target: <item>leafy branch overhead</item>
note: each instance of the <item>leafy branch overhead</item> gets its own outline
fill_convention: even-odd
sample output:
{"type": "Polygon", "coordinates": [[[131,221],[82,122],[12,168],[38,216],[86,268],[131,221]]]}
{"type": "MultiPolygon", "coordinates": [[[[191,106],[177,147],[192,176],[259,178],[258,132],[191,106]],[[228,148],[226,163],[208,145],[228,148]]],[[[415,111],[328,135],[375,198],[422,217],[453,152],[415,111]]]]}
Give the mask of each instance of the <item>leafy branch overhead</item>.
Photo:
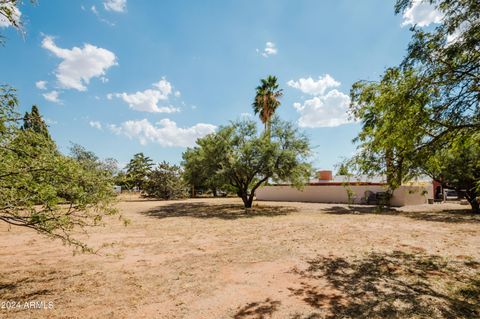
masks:
{"type": "Polygon", "coordinates": [[[74,147],[72,156],[62,155],[48,133],[47,127],[41,117],[37,107],[32,107],[32,111],[26,114],[22,120],[15,110],[17,102],[12,89],[4,86],[0,88],[1,103],[0,108],[0,171],[0,220],[16,226],[28,227],[53,238],[58,238],[83,250],[92,249],[77,236],[89,227],[101,224],[104,217],[118,213],[113,207],[114,201],[112,175],[97,157],[78,146],[74,147]]]}
{"type": "MultiPolygon", "coordinates": [[[[353,84],[351,91],[351,114],[362,123],[362,129],[355,141],[359,143],[357,155],[350,161],[350,165],[360,172],[369,174],[382,173],[387,176],[387,181],[391,189],[395,189],[404,182],[418,175],[427,174],[439,181],[446,187],[452,187],[467,198],[475,211],[479,211],[478,198],[480,194],[480,179],[478,171],[480,156],[462,156],[468,154],[477,154],[478,134],[480,124],[480,2],[473,0],[452,1],[448,0],[430,0],[443,15],[441,23],[433,29],[422,29],[416,26],[411,29],[413,33],[408,49],[406,57],[398,67],[388,68],[378,82],[359,81],[353,84]],[[452,168],[452,162],[466,169],[463,173],[452,168]],[[469,178],[464,178],[467,171],[469,178]]],[[[402,13],[413,4],[413,0],[397,0],[396,13],[402,13]]]]}
{"type": "MultiPolygon", "coordinates": [[[[22,22],[20,18],[21,15],[18,6],[22,1],[18,0],[0,0],[0,19],[17,30],[18,31],[23,34],[24,33],[23,26],[22,22]]],[[[5,37],[0,33],[0,45],[3,45],[5,42],[5,37]]],[[[34,4],[38,1],[34,0],[30,0],[30,3],[34,4]]]]}

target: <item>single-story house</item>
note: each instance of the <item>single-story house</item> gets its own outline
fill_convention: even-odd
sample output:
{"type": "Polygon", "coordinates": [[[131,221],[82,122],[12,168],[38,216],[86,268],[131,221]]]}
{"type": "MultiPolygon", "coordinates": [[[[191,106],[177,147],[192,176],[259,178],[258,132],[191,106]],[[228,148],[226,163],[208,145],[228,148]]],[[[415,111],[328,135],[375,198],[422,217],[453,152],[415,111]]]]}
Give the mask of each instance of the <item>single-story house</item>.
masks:
{"type": "MultiPolygon", "coordinates": [[[[319,171],[316,178],[310,180],[309,182],[303,189],[299,190],[288,184],[272,184],[259,188],[256,192],[256,199],[262,201],[285,201],[308,202],[335,203],[365,204],[370,203],[370,199],[375,197],[375,194],[384,194],[387,190],[387,185],[384,177],[380,176],[369,177],[367,176],[347,176],[341,175],[333,176],[331,171],[319,171]]],[[[419,205],[428,203],[428,199],[434,199],[434,190],[433,181],[426,177],[414,180],[401,186],[394,191],[390,200],[391,206],[419,205]]]]}

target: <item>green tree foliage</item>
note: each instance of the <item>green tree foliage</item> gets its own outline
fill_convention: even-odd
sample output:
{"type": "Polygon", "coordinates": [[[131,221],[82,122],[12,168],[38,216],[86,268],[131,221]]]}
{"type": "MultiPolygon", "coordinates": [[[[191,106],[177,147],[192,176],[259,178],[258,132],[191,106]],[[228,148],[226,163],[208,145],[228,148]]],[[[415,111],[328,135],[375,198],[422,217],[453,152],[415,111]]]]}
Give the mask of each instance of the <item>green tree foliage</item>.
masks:
{"type": "MultiPolygon", "coordinates": [[[[399,67],[388,69],[378,82],[358,81],[351,88],[351,110],[353,117],[362,122],[362,129],[355,141],[359,143],[359,151],[349,164],[361,173],[384,174],[391,189],[398,187],[401,183],[415,176],[426,173],[451,187],[468,192],[471,199],[472,208],[476,209],[472,185],[480,185],[478,170],[478,160],[474,146],[480,126],[480,31],[480,3],[476,0],[431,0],[445,16],[437,27],[425,29],[412,28],[413,35],[408,50],[407,56],[399,67]],[[461,166],[466,168],[466,172],[462,172],[461,166]],[[469,175],[473,182],[464,175],[469,175]]],[[[412,0],[398,0],[396,6],[397,13],[401,13],[412,4],[412,0]]]]}
{"type": "Polygon", "coordinates": [[[274,116],[276,109],[280,106],[280,102],[278,99],[283,96],[283,90],[279,88],[278,81],[275,76],[269,76],[265,79],[261,79],[261,85],[257,86],[256,91],[256,95],[252,106],[255,114],[259,114],[260,119],[265,126],[265,132],[269,132],[270,128],[270,119],[274,116]]]}
{"type": "Polygon", "coordinates": [[[183,160],[182,165],[184,169],[183,175],[185,180],[190,186],[192,190],[192,196],[195,196],[196,190],[201,189],[205,190],[207,189],[211,190],[214,196],[216,196],[217,190],[230,188],[228,186],[228,181],[222,175],[216,174],[212,174],[211,172],[216,170],[217,164],[211,160],[208,156],[211,156],[210,146],[215,145],[214,141],[217,135],[211,134],[197,141],[197,146],[192,148],[188,148],[182,155],[183,160]]]}
{"type": "Polygon", "coordinates": [[[133,187],[134,186],[132,182],[129,178],[127,174],[122,170],[118,170],[118,171],[114,176],[114,184],[118,186],[121,186],[122,190],[131,190],[133,187]]]}
{"type": "Polygon", "coordinates": [[[439,181],[446,187],[453,188],[464,194],[474,210],[479,211],[476,198],[479,194],[476,186],[480,180],[479,151],[474,145],[479,142],[478,134],[466,127],[462,129],[453,129],[436,136],[437,131],[444,129],[431,119],[431,114],[436,111],[429,108],[429,101],[436,96],[437,91],[418,88],[419,82],[417,74],[414,70],[403,70],[396,68],[387,70],[380,82],[358,82],[353,85],[351,93],[352,104],[351,109],[353,115],[362,122],[362,129],[355,141],[359,143],[358,152],[349,163],[358,172],[366,174],[384,174],[387,178],[387,183],[392,191],[403,183],[421,174],[426,174],[439,181]]]}
{"type": "Polygon", "coordinates": [[[379,174],[385,175],[391,190],[395,189],[403,182],[418,174],[418,161],[421,161],[420,151],[424,148],[424,144],[432,128],[428,120],[428,111],[424,106],[429,99],[429,92],[419,92],[412,95],[412,89],[418,84],[418,78],[413,70],[403,70],[396,68],[391,68],[386,71],[382,79],[378,82],[359,81],[353,84],[351,91],[351,113],[356,119],[361,121],[362,129],[358,136],[353,141],[359,143],[357,154],[350,163],[354,167],[354,171],[369,175],[379,174]]]}
{"type": "Polygon", "coordinates": [[[430,157],[426,167],[427,173],[442,183],[443,187],[447,188],[454,189],[468,200],[474,212],[480,213],[480,191],[477,186],[478,181],[480,181],[480,133],[468,136],[457,136],[452,143],[451,147],[444,149],[440,149],[430,157]]]}
{"type": "MultiPolygon", "coordinates": [[[[311,167],[307,160],[310,153],[308,139],[302,134],[290,123],[281,121],[276,117],[271,124],[271,137],[269,138],[264,134],[259,133],[255,122],[248,120],[234,122],[230,125],[222,127],[216,132],[197,140],[197,148],[202,154],[203,160],[199,166],[208,176],[216,176],[220,179],[227,181],[236,191],[238,196],[242,198],[245,208],[251,208],[254,197],[255,191],[263,184],[270,180],[290,183],[294,186],[301,187],[309,178],[311,171],[311,167]]],[[[184,160],[188,166],[189,157],[184,155],[184,160]]]]}
{"type": "Polygon", "coordinates": [[[180,167],[176,165],[171,165],[165,161],[160,163],[148,173],[148,177],[144,185],[144,191],[146,196],[164,199],[167,200],[183,198],[187,197],[188,191],[188,186],[182,178],[182,171],[180,167]]]}
{"type": "Polygon", "coordinates": [[[31,109],[31,112],[26,112],[23,118],[23,122],[22,129],[27,130],[32,130],[36,132],[37,133],[42,134],[46,137],[50,139],[50,137],[47,126],[40,114],[37,106],[33,105],[31,109]]]}
{"type": "Polygon", "coordinates": [[[8,85],[0,85],[0,133],[3,136],[10,136],[13,126],[9,125],[12,121],[18,121],[18,114],[15,113],[15,109],[18,104],[18,100],[16,96],[16,90],[8,85]]]}
{"type": "Polygon", "coordinates": [[[97,155],[91,151],[89,151],[82,146],[78,144],[73,143],[70,148],[70,156],[78,162],[83,166],[89,168],[94,168],[100,166],[100,161],[97,155]]]}
{"type": "Polygon", "coordinates": [[[338,169],[337,174],[337,175],[341,175],[345,176],[349,175],[348,165],[345,163],[341,163],[338,169]]]}
{"type": "MultiPolygon", "coordinates": [[[[480,129],[480,98],[480,2],[476,0],[432,0],[431,3],[435,4],[444,16],[441,23],[433,29],[412,28],[413,34],[406,57],[402,64],[403,68],[415,68],[419,77],[418,89],[435,92],[434,98],[431,98],[425,106],[430,111],[429,121],[436,124],[436,129],[429,141],[436,144],[437,140],[450,139],[450,134],[467,130],[473,131],[480,129]]],[[[396,12],[401,13],[412,4],[412,0],[398,0],[396,4],[396,12]]]]}
{"type": "Polygon", "coordinates": [[[190,187],[191,191],[191,196],[195,197],[198,189],[210,188],[207,185],[209,176],[202,166],[206,164],[201,148],[197,146],[192,148],[187,148],[185,152],[182,155],[182,165],[184,169],[183,176],[184,174],[184,179],[190,187]]]}
{"type": "Polygon", "coordinates": [[[103,216],[115,214],[116,210],[112,206],[114,198],[111,180],[100,167],[94,168],[88,167],[81,162],[74,158],[65,156],[59,153],[53,141],[45,134],[37,131],[32,127],[28,127],[28,123],[21,123],[15,109],[17,103],[11,90],[7,87],[1,87],[0,92],[0,159],[0,220],[12,225],[28,227],[48,236],[62,239],[65,243],[72,244],[84,250],[90,249],[84,243],[75,238],[74,233],[87,227],[101,224],[103,216]]]}
{"type": "Polygon", "coordinates": [[[142,153],[136,153],[133,157],[127,165],[126,164],[127,185],[130,185],[142,189],[146,181],[147,177],[151,170],[153,165],[152,159],[142,153]]]}
{"type": "Polygon", "coordinates": [[[95,170],[104,174],[106,178],[112,179],[112,183],[115,177],[119,171],[117,162],[114,158],[109,158],[102,160],[93,152],[88,150],[84,147],[78,144],[72,143],[70,150],[70,157],[77,161],[81,165],[88,170],[95,170]]]}

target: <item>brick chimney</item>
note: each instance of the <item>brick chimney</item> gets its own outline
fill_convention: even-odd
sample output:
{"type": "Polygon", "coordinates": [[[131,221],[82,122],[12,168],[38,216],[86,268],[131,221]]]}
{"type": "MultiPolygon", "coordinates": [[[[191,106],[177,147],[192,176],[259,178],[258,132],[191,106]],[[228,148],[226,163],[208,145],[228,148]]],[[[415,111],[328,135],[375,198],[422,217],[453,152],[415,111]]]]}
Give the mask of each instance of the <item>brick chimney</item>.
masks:
{"type": "Polygon", "coordinates": [[[319,180],[330,181],[334,180],[333,179],[333,176],[332,171],[328,170],[322,170],[317,172],[317,176],[319,180]]]}

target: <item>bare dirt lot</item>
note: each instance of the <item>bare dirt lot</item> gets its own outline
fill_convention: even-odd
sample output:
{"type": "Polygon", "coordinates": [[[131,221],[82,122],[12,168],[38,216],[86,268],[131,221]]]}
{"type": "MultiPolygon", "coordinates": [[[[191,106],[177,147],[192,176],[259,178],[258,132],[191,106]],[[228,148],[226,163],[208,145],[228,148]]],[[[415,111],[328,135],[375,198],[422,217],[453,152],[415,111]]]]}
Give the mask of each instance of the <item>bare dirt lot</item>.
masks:
{"type": "Polygon", "coordinates": [[[427,205],[377,213],[374,207],[324,204],[258,202],[252,211],[246,212],[238,199],[203,199],[164,202],[134,199],[118,205],[121,213],[133,222],[126,228],[116,220],[92,231],[87,241],[96,248],[109,243],[97,255],[83,254],[72,255],[72,249],[28,230],[0,225],[0,318],[361,318],[480,318],[480,217],[458,211],[465,206],[427,205]],[[24,303],[37,300],[36,305],[24,303]]]}

